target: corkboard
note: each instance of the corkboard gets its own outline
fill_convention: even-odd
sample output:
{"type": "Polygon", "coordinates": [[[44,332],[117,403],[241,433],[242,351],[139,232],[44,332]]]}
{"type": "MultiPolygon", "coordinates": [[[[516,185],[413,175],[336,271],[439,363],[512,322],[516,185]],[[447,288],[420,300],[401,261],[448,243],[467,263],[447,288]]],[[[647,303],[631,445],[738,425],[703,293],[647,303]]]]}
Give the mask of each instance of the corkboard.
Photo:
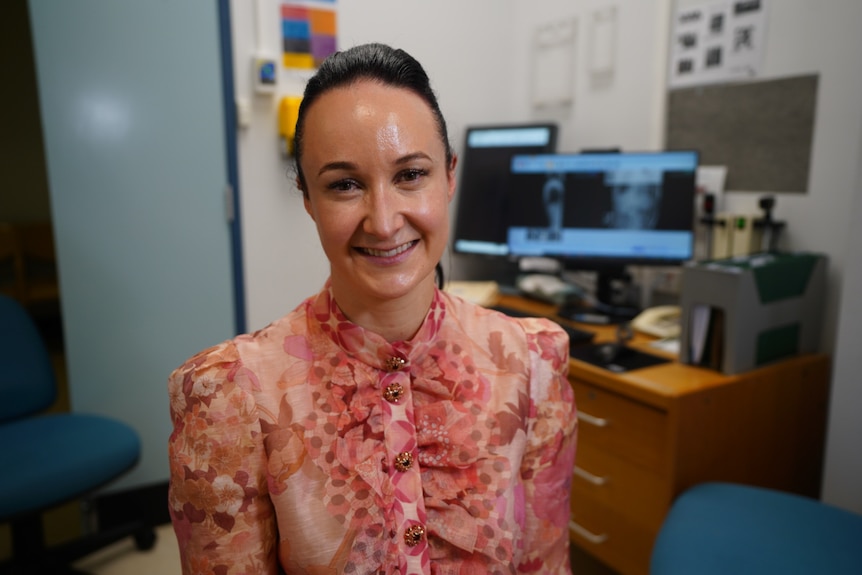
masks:
{"type": "Polygon", "coordinates": [[[818,75],[808,75],[773,80],[703,86],[671,90],[669,94],[666,141],[667,149],[695,149],[699,151],[701,165],[724,165],[728,167],[726,189],[732,191],[807,192],[817,96],[818,75]]]}

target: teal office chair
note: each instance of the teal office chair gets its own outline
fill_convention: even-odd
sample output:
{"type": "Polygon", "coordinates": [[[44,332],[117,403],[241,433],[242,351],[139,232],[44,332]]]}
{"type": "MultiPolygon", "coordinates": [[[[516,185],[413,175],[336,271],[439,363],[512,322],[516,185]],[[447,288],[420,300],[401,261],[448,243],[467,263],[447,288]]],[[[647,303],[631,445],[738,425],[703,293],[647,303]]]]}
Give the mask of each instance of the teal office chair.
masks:
{"type": "Polygon", "coordinates": [[[757,487],[715,482],[701,484],[686,491],[674,502],[659,532],[651,558],[651,575],[811,575],[815,574],[846,575],[862,575],[862,516],[802,496],[757,487]]]}
{"type": "Polygon", "coordinates": [[[139,459],[140,443],[137,433],[127,425],[105,417],[72,413],[42,414],[55,400],[57,389],[51,361],[37,327],[23,307],[14,299],[0,294],[0,523],[11,524],[13,557],[0,565],[0,574],[76,573],[70,566],[72,562],[100,548],[133,534],[139,549],[151,548],[156,540],[153,527],[142,522],[88,535],[60,546],[45,547],[41,513],[60,504],[84,497],[131,469],[139,459]]]}

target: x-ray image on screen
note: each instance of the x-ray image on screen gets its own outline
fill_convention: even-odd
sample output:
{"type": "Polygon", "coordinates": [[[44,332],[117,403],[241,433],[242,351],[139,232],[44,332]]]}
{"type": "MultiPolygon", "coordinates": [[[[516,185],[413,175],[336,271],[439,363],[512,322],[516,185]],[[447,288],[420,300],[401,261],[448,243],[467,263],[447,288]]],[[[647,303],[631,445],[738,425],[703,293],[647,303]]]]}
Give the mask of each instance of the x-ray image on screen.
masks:
{"type": "Polygon", "coordinates": [[[514,190],[510,196],[513,215],[507,222],[510,226],[517,225],[523,226],[524,232],[532,242],[561,242],[563,229],[565,225],[566,193],[565,174],[550,174],[541,176],[541,202],[537,203],[528,189],[525,195],[522,190],[514,190]]]}
{"type": "Polygon", "coordinates": [[[647,230],[656,229],[659,219],[662,197],[662,172],[654,169],[637,169],[623,170],[609,172],[606,177],[606,183],[610,187],[611,201],[611,207],[604,217],[604,222],[607,227],[616,229],[647,230]]]}
{"type": "Polygon", "coordinates": [[[550,174],[543,187],[543,201],[548,221],[547,227],[550,238],[559,238],[563,227],[563,218],[565,206],[565,187],[562,174],[550,174]]]}
{"type": "Polygon", "coordinates": [[[520,257],[540,256],[560,258],[573,265],[599,260],[620,265],[643,263],[680,263],[692,257],[695,177],[698,160],[697,153],[692,151],[665,151],[667,152],[515,155],[511,163],[508,232],[509,254],[520,257]]]}

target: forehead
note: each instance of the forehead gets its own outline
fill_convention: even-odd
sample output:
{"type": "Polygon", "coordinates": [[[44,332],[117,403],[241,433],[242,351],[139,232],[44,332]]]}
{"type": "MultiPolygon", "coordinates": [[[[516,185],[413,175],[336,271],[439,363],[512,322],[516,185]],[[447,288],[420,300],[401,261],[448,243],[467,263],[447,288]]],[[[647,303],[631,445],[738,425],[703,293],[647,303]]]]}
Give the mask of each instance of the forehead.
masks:
{"type": "Polygon", "coordinates": [[[370,80],[361,80],[353,84],[333,89],[321,95],[308,111],[304,127],[304,153],[309,157],[322,149],[367,147],[369,138],[377,145],[388,145],[412,146],[427,152],[438,151],[425,149],[434,146],[442,148],[435,117],[429,105],[418,95],[407,89],[386,85],[370,80]]]}

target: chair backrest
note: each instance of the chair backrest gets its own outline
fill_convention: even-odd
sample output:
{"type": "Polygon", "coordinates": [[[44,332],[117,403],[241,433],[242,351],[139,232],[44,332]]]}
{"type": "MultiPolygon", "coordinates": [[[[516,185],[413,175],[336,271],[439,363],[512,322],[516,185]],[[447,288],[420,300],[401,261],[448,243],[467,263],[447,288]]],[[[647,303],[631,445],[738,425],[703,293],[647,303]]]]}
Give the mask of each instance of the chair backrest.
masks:
{"type": "Polygon", "coordinates": [[[18,418],[33,414],[50,406],[56,398],[57,392],[55,377],[51,360],[40,333],[32,319],[20,303],[10,297],[0,294],[0,421],[18,418]]]}

